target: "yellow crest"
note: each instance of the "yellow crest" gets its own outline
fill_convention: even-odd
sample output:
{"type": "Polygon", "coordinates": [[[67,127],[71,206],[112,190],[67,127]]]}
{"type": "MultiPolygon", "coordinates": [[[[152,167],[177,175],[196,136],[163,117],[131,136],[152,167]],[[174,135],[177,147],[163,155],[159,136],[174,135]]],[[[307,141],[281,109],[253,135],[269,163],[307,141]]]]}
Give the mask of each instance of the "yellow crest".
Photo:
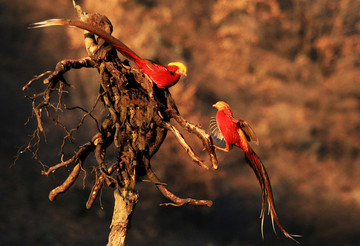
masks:
{"type": "Polygon", "coordinates": [[[222,101],[218,101],[216,104],[212,105],[214,107],[218,109],[218,110],[229,109],[230,109],[230,106],[226,103],[222,101]]]}
{"type": "Polygon", "coordinates": [[[186,76],[187,74],[187,68],[183,63],[179,62],[172,62],[167,65],[169,66],[176,66],[178,67],[178,71],[176,72],[180,75],[182,75],[186,76]]]}

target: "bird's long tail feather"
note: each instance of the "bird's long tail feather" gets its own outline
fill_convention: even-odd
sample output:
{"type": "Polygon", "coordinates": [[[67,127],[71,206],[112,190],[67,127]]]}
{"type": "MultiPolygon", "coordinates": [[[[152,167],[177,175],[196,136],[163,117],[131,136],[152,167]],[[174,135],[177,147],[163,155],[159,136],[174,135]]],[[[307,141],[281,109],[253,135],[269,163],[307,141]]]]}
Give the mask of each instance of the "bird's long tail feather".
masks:
{"type": "Polygon", "coordinates": [[[261,230],[262,236],[264,239],[263,229],[264,219],[266,207],[266,203],[268,206],[269,214],[270,214],[274,232],[276,232],[275,230],[274,221],[282,232],[286,237],[291,239],[298,243],[300,243],[293,237],[299,237],[299,235],[292,235],[285,231],[285,230],[280,223],[275,209],[275,205],[271,186],[269,177],[265,168],[263,164],[260,159],[252,149],[245,153],[245,158],[253,170],[260,184],[262,192],[262,206],[260,218],[261,218],[261,230]]]}
{"type": "Polygon", "coordinates": [[[86,30],[98,36],[103,39],[109,44],[115,48],[123,55],[127,58],[133,61],[142,61],[142,59],[133,51],[129,48],[122,42],[116,38],[99,28],[95,26],[85,22],[76,20],[64,19],[50,19],[48,20],[47,20],[31,24],[28,28],[40,28],[52,26],[66,25],[70,26],[74,26],[81,29],[86,30]]]}

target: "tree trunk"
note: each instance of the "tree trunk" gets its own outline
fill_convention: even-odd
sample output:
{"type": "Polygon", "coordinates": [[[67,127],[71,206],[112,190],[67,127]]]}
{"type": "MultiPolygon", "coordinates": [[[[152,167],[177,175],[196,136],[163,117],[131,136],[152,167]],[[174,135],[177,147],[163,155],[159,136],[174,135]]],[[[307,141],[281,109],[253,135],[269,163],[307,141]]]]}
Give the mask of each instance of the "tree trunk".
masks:
{"type": "Polygon", "coordinates": [[[133,191],[125,189],[119,190],[115,188],[114,195],[115,201],[112,222],[110,227],[111,231],[110,232],[107,246],[124,246],[128,228],[131,218],[133,212],[138,199],[138,194],[133,191]]]}

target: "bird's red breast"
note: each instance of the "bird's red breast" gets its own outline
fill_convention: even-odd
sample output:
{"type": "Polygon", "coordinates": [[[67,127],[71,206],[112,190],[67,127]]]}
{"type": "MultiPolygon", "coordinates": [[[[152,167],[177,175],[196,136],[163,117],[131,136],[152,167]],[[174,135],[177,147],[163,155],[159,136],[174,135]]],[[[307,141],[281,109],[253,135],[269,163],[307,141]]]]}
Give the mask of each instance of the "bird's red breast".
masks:
{"type": "Polygon", "coordinates": [[[216,117],[217,124],[219,129],[225,140],[225,141],[229,146],[234,145],[244,150],[244,151],[248,151],[249,147],[249,144],[245,135],[243,131],[239,126],[238,124],[233,121],[233,115],[231,110],[229,106],[227,104],[223,106],[225,107],[220,107],[218,110],[216,117]]]}
{"type": "Polygon", "coordinates": [[[235,145],[239,140],[237,132],[237,125],[232,121],[231,117],[226,114],[225,113],[223,110],[219,110],[217,113],[216,118],[218,125],[218,127],[224,138],[226,143],[227,143],[230,145],[235,145]]]}

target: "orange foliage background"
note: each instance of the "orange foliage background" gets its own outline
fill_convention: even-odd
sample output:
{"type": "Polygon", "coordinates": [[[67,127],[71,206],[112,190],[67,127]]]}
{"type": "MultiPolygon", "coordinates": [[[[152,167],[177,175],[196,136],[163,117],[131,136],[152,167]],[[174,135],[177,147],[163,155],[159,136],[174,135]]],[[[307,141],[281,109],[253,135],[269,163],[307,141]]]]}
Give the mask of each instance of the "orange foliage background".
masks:
{"type": "MultiPolygon", "coordinates": [[[[85,0],[80,2],[85,11],[101,13],[109,17],[114,26],[114,34],[143,57],[166,63],[173,61],[183,61],[188,67],[188,76],[170,89],[184,117],[208,128],[208,120],[217,112],[210,106],[218,100],[224,100],[232,106],[235,116],[250,122],[261,143],[254,147],[266,166],[271,180],[280,221],[290,233],[301,234],[302,245],[360,245],[360,139],[360,85],[360,2],[353,0],[212,0],[208,1],[192,0],[175,1],[163,0],[85,0]]],[[[13,0],[0,3],[1,57],[0,62],[2,131],[0,154],[0,245],[105,245],[112,212],[112,195],[110,189],[105,189],[101,198],[89,211],[84,208],[93,181],[91,170],[68,192],[51,204],[46,198],[51,188],[61,183],[69,169],[46,178],[40,175],[41,166],[26,153],[15,165],[9,168],[19,146],[25,142],[34,124],[24,128],[23,124],[31,114],[30,103],[24,98],[20,88],[34,75],[53,68],[59,60],[86,56],[82,38],[82,31],[72,28],[57,27],[40,30],[26,30],[28,24],[50,18],[77,18],[70,0],[13,0]]],[[[235,148],[230,154],[218,153],[220,168],[216,171],[204,171],[192,163],[170,133],[165,143],[152,162],[155,170],[172,191],[181,196],[214,200],[213,208],[178,208],[157,206],[164,200],[154,186],[148,183],[139,183],[140,198],[128,237],[128,245],[291,245],[290,241],[274,235],[268,219],[265,225],[265,240],[261,240],[259,215],[261,202],[260,191],[255,176],[244,161],[242,153],[235,148]]],[[[98,76],[95,70],[72,71],[67,75],[68,81],[76,86],[68,102],[88,107],[93,103],[98,89],[98,76]]],[[[59,162],[58,145],[62,138],[59,131],[48,124],[50,136],[41,153],[42,160],[48,164],[59,162]]],[[[200,142],[184,132],[188,142],[201,152],[200,142]]],[[[88,139],[87,129],[76,137],[79,145],[88,139]]],[[[66,122],[76,121],[73,114],[66,122]]]]}

